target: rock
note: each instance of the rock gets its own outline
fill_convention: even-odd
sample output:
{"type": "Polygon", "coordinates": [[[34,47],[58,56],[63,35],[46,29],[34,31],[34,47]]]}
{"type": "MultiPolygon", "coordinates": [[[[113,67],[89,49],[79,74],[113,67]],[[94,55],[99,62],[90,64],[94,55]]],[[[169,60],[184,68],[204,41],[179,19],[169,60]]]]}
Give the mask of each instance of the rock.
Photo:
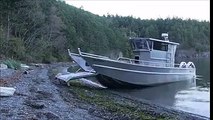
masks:
{"type": "Polygon", "coordinates": [[[0,111],[2,113],[9,113],[10,112],[8,108],[2,108],[0,111]]]}
{"type": "Polygon", "coordinates": [[[27,69],[30,68],[29,66],[25,64],[21,64],[21,68],[27,69]]]}
{"type": "Polygon", "coordinates": [[[6,69],[0,69],[0,78],[2,78],[6,77],[10,78],[16,74],[18,72],[16,70],[12,69],[8,69],[10,68],[6,69]]]}
{"type": "Polygon", "coordinates": [[[46,106],[42,103],[34,101],[30,101],[29,100],[25,101],[25,103],[26,105],[36,109],[41,109],[45,107],[46,106]]]}
{"type": "Polygon", "coordinates": [[[28,65],[32,65],[32,66],[44,68],[44,65],[39,63],[31,63],[28,65]]]}
{"type": "Polygon", "coordinates": [[[5,69],[9,68],[8,67],[8,66],[4,64],[0,64],[0,70],[5,69]]]}
{"type": "Polygon", "coordinates": [[[0,96],[12,96],[14,93],[16,89],[11,87],[0,87],[0,96]]]}
{"type": "Polygon", "coordinates": [[[92,113],[96,111],[95,110],[94,108],[89,108],[88,113],[92,113]]]}
{"type": "Polygon", "coordinates": [[[28,71],[24,71],[24,74],[28,74],[30,72],[28,71]]]}
{"type": "Polygon", "coordinates": [[[55,114],[51,112],[48,112],[44,113],[44,114],[48,120],[60,120],[60,117],[55,114]]]}
{"type": "Polygon", "coordinates": [[[26,70],[22,73],[24,74],[28,74],[34,70],[27,69],[29,70],[26,70]]]}

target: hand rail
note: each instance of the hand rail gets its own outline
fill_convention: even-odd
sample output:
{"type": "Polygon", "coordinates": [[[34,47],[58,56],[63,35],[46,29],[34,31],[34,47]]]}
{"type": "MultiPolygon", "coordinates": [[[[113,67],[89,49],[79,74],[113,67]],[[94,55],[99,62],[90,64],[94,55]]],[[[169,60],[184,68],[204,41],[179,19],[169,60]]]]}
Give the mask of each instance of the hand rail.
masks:
{"type": "Polygon", "coordinates": [[[98,55],[89,53],[81,52],[81,55],[86,55],[96,57],[105,58],[109,58],[109,57],[98,55]]]}
{"type": "Polygon", "coordinates": [[[136,60],[136,59],[130,59],[130,58],[126,58],[126,57],[119,57],[117,60],[121,60],[121,59],[130,61],[130,63],[135,63],[135,61],[137,61],[140,62],[140,64],[148,65],[147,64],[150,65],[151,62],[153,64],[156,64],[152,66],[158,66],[164,64],[165,66],[173,66],[173,64],[172,63],[161,63],[161,62],[145,61],[145,60],[136,60]],[[157,64],[157,65],[156,65],[157,64]]]}
{"type": "Polygon", "coordinates": [[[98,55],[84,52],[81,52],[80,48],[78,48],[79,55],[86,55],[95,57],[106,58],[108,59],[109,57],[98,55]]]}
{"type": "MultiPolygon", "coordinates": [[[[147,65],[156,66],[162,66],[162,65],[170,67],[179,67],[180,64],[168,63],[155,62],[151,61],[141,60],[132,59],[124,57],[118,57],[117,60],[122,61],[122,58],[124,60],[128,60],[125,62],[129,61],[129,63],[134,64],[138,64],[134,62],[136,61],[141,62],[139,64],[147,65]]],[[[109,57],[98,55],[89,53],[83,52],[80,51],[80,48],[78,48],[79,55],[85,55],[93,57],[97,57],[102,58],[109,59],[109,57]]],[[[195,67],[194,63],[193,65],[190,66],[193,66],[195,69],[195,67]]],[[[68,51],[69,52],[70,52],[69,48],[68,51]]],[[[190,64],[192,64],[191,61],[190,64]]]]}

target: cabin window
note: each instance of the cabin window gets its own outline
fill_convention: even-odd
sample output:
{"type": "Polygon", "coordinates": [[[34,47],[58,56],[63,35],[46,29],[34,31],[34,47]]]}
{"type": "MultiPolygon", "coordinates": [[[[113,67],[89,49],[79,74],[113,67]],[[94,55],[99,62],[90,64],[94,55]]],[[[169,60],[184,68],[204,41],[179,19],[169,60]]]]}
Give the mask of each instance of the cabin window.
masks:
{"type": "Polygon", "coordinates": [[[153,45],[152,41],[148,41],[148,45],[150,50],[152,50],[152,43],[153,45]]]}
{"type": "Polygon", "coordinates": [[[134,42],[130,42],[131,46],[133,50],[136,49],[135,46],[134,42]]]}
{"type": "Polygon", "coordinates": [[[138,40],[135,42],[136,44],[137,49],[148,49],[147,42],[146,40],[138,40]]]}
{"type": "Polygon", "coordinates": [[[138,65],[139,61],[139,56],[135,56],[135,63],[137,63],[138,65]]]}
{"type": "Polygon", "coordinates": [[[90,65],[86,62],[85,61],[85,66],[89,66],[90,65]]]}
{"type": "Polygon", "coordinates": [[[154,41],[153,48],[154,50],[167,51],[168,51],[168,44],[156,41],[154,41]]]}

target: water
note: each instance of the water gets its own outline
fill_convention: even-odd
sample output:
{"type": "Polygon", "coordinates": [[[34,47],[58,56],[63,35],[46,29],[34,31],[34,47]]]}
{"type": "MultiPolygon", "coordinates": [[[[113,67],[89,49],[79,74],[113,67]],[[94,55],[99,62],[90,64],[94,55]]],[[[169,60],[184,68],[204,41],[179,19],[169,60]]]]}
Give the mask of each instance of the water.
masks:
{"type": "Polygon", "coordinates": [[[166,106],[170,106],[174,108],[196,114],[208,117],[210,117],[210,83],[210,60],[209,58],[207,59],[186,60],[183,60],[187,62],[190,61],[194,62],[194,63],[196,67],[196,73],[199,77],[199,79],[193,80],[189,80],[184,82],[180,82],[154,87],[147,88],[143,89],[125,90],[118,90],[116,91],[120,94],[128,96],[132,98],[140,100],[141,99],[145,99],[155,103],[160,104],[166,106]]]}
{"type": "MultiPolygon", "coordinates": [[[[186,81],[167,84],[159,86],[146,88],[142,89],[133,89],[123,90],[125,89],[113,91],[119,94],[130,97],[130,98],[140,100],[145,99],[154,103],[156,103],[165,106],[170,106],[176,109],[196,114],[208,117],[210,117],[210,65],[210,59],[195,59],[193,60],[181,60],[186,62],[191,61],[195,64],[196,68],[196,73],[198,77],[198,79],[194,79],[186,81]]],[[[82,80],[83,82],[88,84],[88,82],[84,80],[82,80]]],[[[179,64],[182,61],[178,61],[179,64]]]]}
{"type": "Polygon", "coordinates": [[[174,106],[175,108],[190,112],[201,115],[205,116],[210,117],[210,59],[198,59],[196,60],[192,60],[194,63],[196,67],[196,74],[201,76],[200,78],[196,80],[196,86],[191,88],[185,89],[187,90],[182,90],[177,93],[175,97],[176,100],[174,106]]]}

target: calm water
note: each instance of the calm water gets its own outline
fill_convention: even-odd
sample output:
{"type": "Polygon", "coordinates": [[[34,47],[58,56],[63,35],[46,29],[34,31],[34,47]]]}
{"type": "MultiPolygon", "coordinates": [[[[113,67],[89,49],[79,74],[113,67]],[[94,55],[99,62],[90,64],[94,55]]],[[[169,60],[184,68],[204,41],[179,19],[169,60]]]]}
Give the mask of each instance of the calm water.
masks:
{"type": "Polygon", "coordinates": [[[128,90],[117,90],[119,93],[130,97],[136,99],[140,100],[141,99],[145,99],[155,103],[160,104],[166,106],[172,106],[173,108],[197,114],[208,117],[210,116],[210,89],[209,85],[210,81],[210,59],[198,59],[194,60],[183,60],[187,62],[190,61],[194,62],[194,63],[196,67],[196,73],[199,77],[199,78],[195,80],[191,80],[183,82],[179,82],[170,84],[163,85],[161,86],[142,89],[128,90]]]}

